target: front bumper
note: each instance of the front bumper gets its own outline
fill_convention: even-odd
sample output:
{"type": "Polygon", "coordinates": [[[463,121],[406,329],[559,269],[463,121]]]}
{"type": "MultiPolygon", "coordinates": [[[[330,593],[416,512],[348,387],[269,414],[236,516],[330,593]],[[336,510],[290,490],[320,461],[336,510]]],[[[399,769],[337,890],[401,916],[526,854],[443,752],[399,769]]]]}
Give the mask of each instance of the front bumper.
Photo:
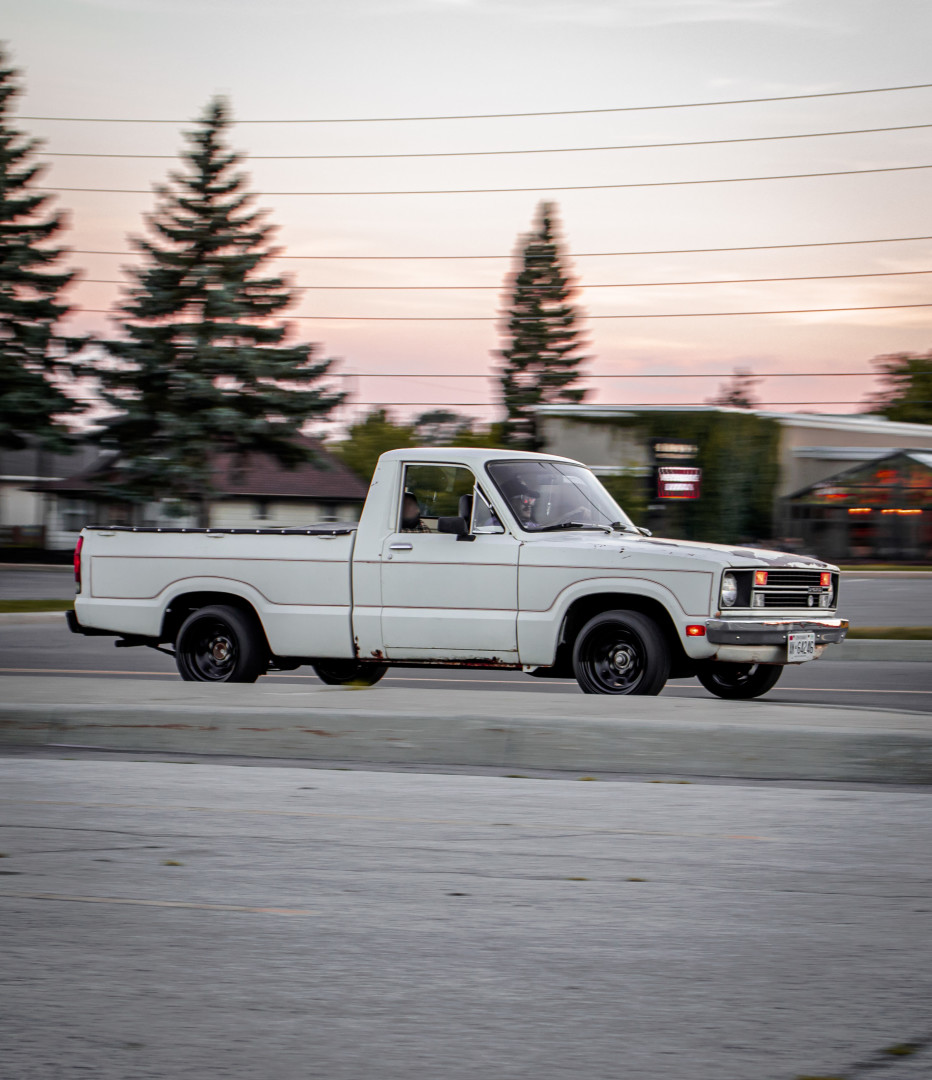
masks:
{"type": "Polygon", "coordinates": [[[843,642],[849,626],[847,620],[833,619],[780,619],[772,620],[720,619],[707,623],[707,641],[716,648],[715,660],[725,662],[787,665],[787,634],[802,633],[810,632],[815,634],[815,659],[819,659],[826,645],[843,642]]]}
{"type": "Polygon", "coordinates": [[[720,619],[707,622],[706,634],[708,642],[718,645],[786,645],[788,633],[814,632],[816,645],[822,645],[843,642],[850,624],[845,619],[804,619],[800,620],[786,619],[767,620],[757,619],[720,619]]]}

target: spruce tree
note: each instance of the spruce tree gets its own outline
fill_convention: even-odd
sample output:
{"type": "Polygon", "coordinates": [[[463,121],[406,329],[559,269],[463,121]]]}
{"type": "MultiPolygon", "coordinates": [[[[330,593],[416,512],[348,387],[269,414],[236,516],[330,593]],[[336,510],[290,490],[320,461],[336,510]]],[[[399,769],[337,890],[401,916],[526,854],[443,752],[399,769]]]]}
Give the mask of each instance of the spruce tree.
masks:
{"type": "Polygon", "coordinates": [[[56,378],[71,371],[69,357],[81,343],[58,332],[57,325],[71,310],[58,296],[75,275],[53,269],[64,249],[45,245],[65,226],[62,214],[48,210],[49,195],[35,191],[33,184],[43,167],[28,162],[40,144],[11,127],[8,120],[12,104],[20,90],[16,71],[9,66],[5,50],[0,45],[0,449],[20,449],[26,445],[25,436],[33,436],[50,449],[66,449],[67,431],[62,420],[80,407],[56,385],[56,378]]]}
{"type": "Polygon", "coordinates": [[[553,203],[542,203],[538,210],[538,218],[533,232],[522,238],[517,271],[512,275],[510,303],[506,326],[511,344],[498,354],[504,361],[501,373],[503,401],[507,414],[502,437],[506,446],[535,451],[541,447],[535,407],[542,404],[582,402],[586,391],[573,385],[581,378],[580,365],[587,357],[581,355],[580,331],[576,327],[578,315],[571,301],[573,285],[563,265],[556,227],[556,209],[553,203]]]}
{"type": "Polygon", "coordinates": [[[333,361],[318,358],[315,344],[288,344],[289,326],[273,318],[292,302],[292,292],[283,277],[264,275],[264,266],[276,253],[268,244],[272,229],[251,206],[254,196],[245,190],[246,176],[236,168],[242,157],[225,146],[225,134],[230,123],[226,103],[217,99],[208,106],[195,131],[185,133],[184,170],[170,173],[170,183],[156,188],[157,208],[146,220],[152,237],[130,239],[143,261],[132,272],[135,280],[121,306],[121,337],[104,343],[112,361],[98,369],[102,396],[117,413],[106,421],[99,437],[118,451],[120,464],[111,491],[138,503],[166,497],[183,509],[194,506],[204,524],[206,502],[212,491],[212,457],[219,451],[238,456],[261,452],[289,466],[308,460],[311,452],[294,438],[307,421],[324,418],[344,397],[321,383],[333,361]]]}

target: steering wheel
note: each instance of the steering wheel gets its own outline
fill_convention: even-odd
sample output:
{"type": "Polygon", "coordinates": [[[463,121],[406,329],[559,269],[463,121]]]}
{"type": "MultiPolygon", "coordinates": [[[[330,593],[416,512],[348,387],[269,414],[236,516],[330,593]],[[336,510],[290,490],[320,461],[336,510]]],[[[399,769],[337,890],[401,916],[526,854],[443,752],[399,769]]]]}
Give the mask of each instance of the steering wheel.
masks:
{"type": "Polygon", "coordinates": [[[589,509],[582,505],[574,510],[563,515],[556,521],[551,524],[560,525],[575,522],[590,523],[589,509]]]}

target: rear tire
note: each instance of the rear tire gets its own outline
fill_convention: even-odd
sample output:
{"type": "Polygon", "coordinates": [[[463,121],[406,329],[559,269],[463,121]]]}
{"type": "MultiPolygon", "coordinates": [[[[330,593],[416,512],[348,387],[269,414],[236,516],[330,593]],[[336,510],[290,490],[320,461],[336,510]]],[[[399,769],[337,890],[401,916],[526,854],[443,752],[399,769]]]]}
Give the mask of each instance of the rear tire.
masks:
{"type": "Polygon", "coordinates": [[[745,700],[758,697],[766,693],[777,683],[783,672],[783,667],[779,665],[729,663],[712,661],[697,672],[697,677],[702,685],[713,694],[724,699],[745,700]]]}
{"type": "Polygon", "coordinates": [[[381,679],[388,669],[387,665],[372,663],[364,663],[354,660],[330,660],[315,662],[312,666],[319,679],[327,685],[342,685],[353,684],[361,686],[371,686],[375,684],[381,679]]]}
{"type": "Polygon", "coordinates": [[[181,626],[176,641],[176,663],[183,681],[252,683],[267,670],[268,654],[263,635],[253,618],[239,609],[224,605],[212,605],[194,611],[181,626]]]}
{"type": "Polygon", "coordinates": [[[589,620],[579,633],[574,644],[572,661],[574,674],[583,692],[593,694],[638,695],[658,695],[667,681],[671,664],[670,650],[662,631],[651,618],[634,611],[616,610],[602,613],[589,620]]]}

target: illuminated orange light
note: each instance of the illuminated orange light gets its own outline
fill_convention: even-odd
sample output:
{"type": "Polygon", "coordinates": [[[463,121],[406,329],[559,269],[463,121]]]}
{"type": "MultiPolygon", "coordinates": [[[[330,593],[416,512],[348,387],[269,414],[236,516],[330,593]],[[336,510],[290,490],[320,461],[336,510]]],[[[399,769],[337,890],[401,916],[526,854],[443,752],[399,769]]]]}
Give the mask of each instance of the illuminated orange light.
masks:
{"type": "Polygon", "coordinates": [[[820,576],[820,583],[821,587],[825,588],[831,585],[831,572],[823,572],[820,576]]]}
{"type": "Polygon", "coordinates": [[[755,571],[754,581],[755,585],[763,586],[767,584],[768,578],[768,571],[764,570],[755,571]]]}
{"type": "Polygon", "coordinates": [[[868,514],[872,513],[872,508],[866,507],[857,507],[853,508],[849,508],[848,511],[849,514],[868,514]]]}
{"type": "Polygon", "coordinates": [[[699,624],[694,624],[686,626],[686,634],[690,637],[700,637],[706,635],[706,626],[699,624]]]}

